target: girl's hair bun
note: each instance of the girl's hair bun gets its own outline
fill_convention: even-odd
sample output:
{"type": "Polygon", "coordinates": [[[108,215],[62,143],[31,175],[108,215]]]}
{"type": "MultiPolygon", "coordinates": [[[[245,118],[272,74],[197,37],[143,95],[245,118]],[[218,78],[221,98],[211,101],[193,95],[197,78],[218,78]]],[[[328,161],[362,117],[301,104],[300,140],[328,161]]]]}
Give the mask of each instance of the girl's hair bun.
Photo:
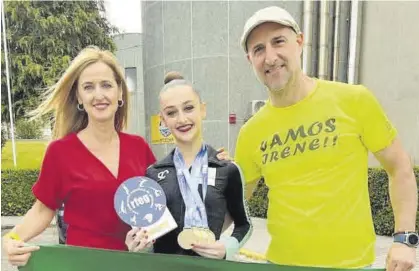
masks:
{"type": "Polygon", "coordinates": [[[165,75],[164,80],[164,84],[168,84],[170,82],[174,80],[184,80],[184,77],[178,72],[172,71],[170,72],[169,72],[165,75]]]}

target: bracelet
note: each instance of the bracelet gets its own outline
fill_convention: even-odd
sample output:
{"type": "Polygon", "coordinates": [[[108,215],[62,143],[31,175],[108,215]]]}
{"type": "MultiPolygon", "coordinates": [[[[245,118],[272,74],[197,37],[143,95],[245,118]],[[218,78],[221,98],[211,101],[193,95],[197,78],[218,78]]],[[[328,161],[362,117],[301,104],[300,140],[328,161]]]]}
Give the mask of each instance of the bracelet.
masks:
{"type": "Polygon", "coordinates": [[[415,234],[419,234],[417,232],[413,231],[396,231],[398,232],[394,232],[392,235],[393,237],[398,234],[413,234],[411,233],[415,234]]]}
{"type": "Polygon", "coordinates": [[[10,231],[12,232],[10,232],[4,236],[14,240],[18,241],[22,240],[21,239],[17,233],[10,231]]]}

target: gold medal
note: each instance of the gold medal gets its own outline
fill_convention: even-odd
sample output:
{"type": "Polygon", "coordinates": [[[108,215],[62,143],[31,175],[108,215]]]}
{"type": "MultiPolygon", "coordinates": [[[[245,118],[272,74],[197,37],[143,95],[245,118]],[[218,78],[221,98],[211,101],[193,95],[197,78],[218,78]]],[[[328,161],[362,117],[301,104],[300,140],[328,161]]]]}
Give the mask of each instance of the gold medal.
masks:
{"type": "Polygon", "coordinates": [[[205,229],[204,231],[206,232],[207,240],[207,244],[211,244],[216,242],[215,234],[209,229],[205,229]]]}
{"type": "Polygon", "coordinates": [[[192,229],[196,239],[196,243],[199,244],[201,244],[201,240],[205,237],[202,234],[202,233],[201,229],[197,227],[193,227],[192,229]]]}
{"type": "Polygon", "coordinates": [[[197,228],[193,230],[195,231],[194,232],[197,237],[197,241],[196,239],[197,244],[211,244],[215,242],[215,236],[213,232],[208,229],[201,228],[197,228]]]}
{"type": "Polygon", "coordinates": [[[193,230],[189,228],[185,229],[178,235],[178,242],[179,246],[186,250],[190,250],[192,248],[192,244],[196,243],[196,235],[195,235],[193,230]]]}

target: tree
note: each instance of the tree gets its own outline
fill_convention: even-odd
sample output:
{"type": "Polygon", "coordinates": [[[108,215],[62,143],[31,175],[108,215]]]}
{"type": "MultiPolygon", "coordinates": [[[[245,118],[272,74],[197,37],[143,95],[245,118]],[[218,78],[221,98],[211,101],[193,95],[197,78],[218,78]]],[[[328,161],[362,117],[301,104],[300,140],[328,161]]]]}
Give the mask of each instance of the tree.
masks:
{"type": "Polygon", "coordinates": [[[5,145],[7,141],[7,132],[4,126],[2,124],[1,127],[1,151],[5,145]]]}
{"type": "MultiPolygon", "coordinates": [[[[25,116],[28,112],[36,107],[39,103],[40,94],[48,87],[55,83],[73,58],[77,55],[80,50],[89,45],[94,45],[114,52],[116,48],[111,35],[118,32],[117,28],[111,25],[104,15],[105,10],[103,1],[2,1],[5,6],[7,49],[8,47],[12,98],[12,102],[14,118],[19,119],[25,116]]],[[[9,121],[7,88],[5,68],[1,71],[1,112],[3,121],[9,121]]],[[[1,66],[5,67],[4,52],[4,45],[2,41],[1,66]]]]}

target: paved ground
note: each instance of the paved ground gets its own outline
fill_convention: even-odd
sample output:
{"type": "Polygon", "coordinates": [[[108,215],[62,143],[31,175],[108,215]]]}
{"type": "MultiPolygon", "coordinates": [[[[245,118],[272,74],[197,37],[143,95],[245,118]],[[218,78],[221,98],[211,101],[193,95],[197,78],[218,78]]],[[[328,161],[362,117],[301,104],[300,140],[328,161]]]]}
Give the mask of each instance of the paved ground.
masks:
{"type": "MultiPolygon", "coordinates": [[[[266,221],[263,219],[254,218],[253,220],[254,229],[253,234],[246,244],[244,248],[263,255],[265,253],[270,240],[270,238],[266,230],[266,221]]],[[[387,252],[392,242],[390,237],[377,236],[376,251],[377,256],[373,266],[375,268],[383,268],[385,265],[385,260],[387,252]]],[[[46,244],[57,243],[58,237],[57,231],[54,227],[50,227],[42,234],[33,240],[31,243],[46,244]]],[[[2,236],[8,232],[9,228],[17,223],[21,219],[18,217],[2,217],[2,236]]],[[[18,270],[9,265],[2,252],[2,259],[1,270],[7,271],[18,270]]],[[[256,261],[242,256],[239,260],[244,261],[256,261]]],[[[417,265],[419,264],[419,250],[417,253],[417,265]]],[[[419,271],[419,266],[418,266],[413,271],[419,271]]]]}

